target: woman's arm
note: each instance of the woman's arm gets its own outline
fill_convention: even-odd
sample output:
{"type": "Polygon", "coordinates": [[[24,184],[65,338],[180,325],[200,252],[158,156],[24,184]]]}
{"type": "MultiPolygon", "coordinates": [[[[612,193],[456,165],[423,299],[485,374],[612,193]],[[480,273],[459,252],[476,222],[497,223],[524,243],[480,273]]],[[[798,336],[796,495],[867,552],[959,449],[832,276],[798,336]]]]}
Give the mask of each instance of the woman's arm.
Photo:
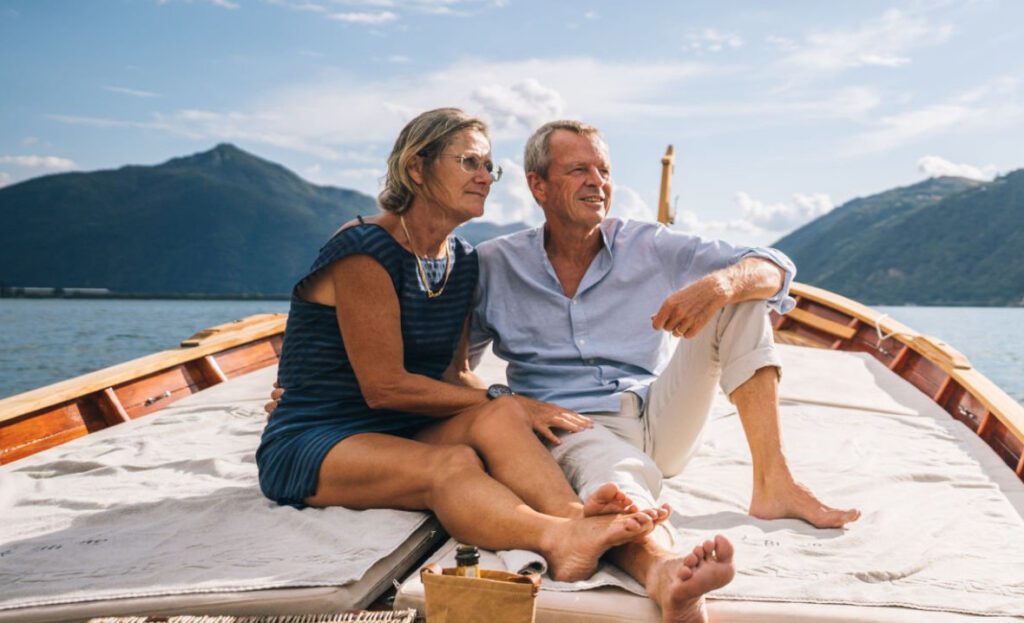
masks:
{"type": "MultiPolygon", "coordinates": [[[[404,366],[404,345],[402,336],[399,301],[387,271],[376,261],[367,255],[351,255],[333,264],[328,268],[334,291],[334,301],[340,330],[364,399],[371,408],[397,410],[436,416],[448,416],[487,400],[485,390],[472,386],[456,385],[407,372],[404,366]]],[[[465,328],[458,350],[467,352],[465,328]]],[[[457,367],[457,375],[462,378],[462,369],[457,367]]],[[[473,376],[466,363],[464,371],[473,376]]],[[[460,356],[458,351],[453,363],[460,356]]]]}

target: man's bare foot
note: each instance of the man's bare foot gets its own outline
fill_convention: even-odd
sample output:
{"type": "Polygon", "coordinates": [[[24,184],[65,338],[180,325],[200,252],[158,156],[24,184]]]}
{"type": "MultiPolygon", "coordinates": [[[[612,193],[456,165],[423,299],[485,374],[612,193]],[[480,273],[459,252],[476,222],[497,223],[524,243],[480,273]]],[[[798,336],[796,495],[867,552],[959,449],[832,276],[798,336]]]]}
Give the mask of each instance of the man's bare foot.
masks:
{"type": "Polygon", "coordinates": [[[648,572],[646,589],[649,595],[662,610],[662,620],[666,623],[702,623],[707,621],[704,605],[704,594],[726,585],[733,579],[735,572],[732,562],[733,546],[724,536],[719,535],[713,540],[709,540],[694,548],[693,552],[685,556],[660,559],[648,572]]]}
{"type": "Polygon", "coordinates": [[[838,509],[824,504],[805,486],[797,482],[788,473],[778,478],[766,478],[761,485],[755,484],[749,509],[749,514],[760,519],[772,519],[791,518],[800,519],[818,528],[840,528],[860,517],[860,511],[856,509],[838,509]]]}
{"type": "Polygon", "coordinates": [[[583,504],[583,516],[588,517],[607,514],[632,513],[639,511],[637,507],[627,495],[614,483],[608,482],[598,488],[583,504]]]}
{"type": "Polygon", "coordinates": [[[549,564],[549,575],[556,581],[578,581],[588,578],[596,571],[600,557],[609,549],[646,536],[654,529],[655,523],[648,514],[640,512],[628,514],[608,514],[567,521],[551,533],[541,553],[549,564]]]}

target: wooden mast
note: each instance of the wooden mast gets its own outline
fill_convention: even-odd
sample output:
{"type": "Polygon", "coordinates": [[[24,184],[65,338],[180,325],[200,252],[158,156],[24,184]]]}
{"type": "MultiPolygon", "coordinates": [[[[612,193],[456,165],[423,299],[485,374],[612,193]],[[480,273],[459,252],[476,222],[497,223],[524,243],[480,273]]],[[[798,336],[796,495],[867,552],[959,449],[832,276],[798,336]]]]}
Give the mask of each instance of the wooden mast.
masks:
{"type": "Polygon", "coordinates": [[[661,160],[662,167],[659,202],[658,207],[658,222],[667,225],[673,224],[675,215],[670,210],[670,199],[671,177],[674,167],[674,148],[670,144],[661,160]]]}

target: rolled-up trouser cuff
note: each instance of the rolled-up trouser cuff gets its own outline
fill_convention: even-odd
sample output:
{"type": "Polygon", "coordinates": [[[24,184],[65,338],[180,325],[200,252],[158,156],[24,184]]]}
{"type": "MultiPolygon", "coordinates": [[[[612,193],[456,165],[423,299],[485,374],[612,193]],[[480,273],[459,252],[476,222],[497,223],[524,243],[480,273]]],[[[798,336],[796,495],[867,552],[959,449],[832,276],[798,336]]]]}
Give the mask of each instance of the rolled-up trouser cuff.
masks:
{"type": "Polygon", "coordinates": [[[775,346],[765,346],[747,353],[723,366],[721,371],[720,386],[725,394],[731,398],[731,394],[753,376],[759,369],[770,366],[775,367],[781,378],[782,363],[775,346]]]}

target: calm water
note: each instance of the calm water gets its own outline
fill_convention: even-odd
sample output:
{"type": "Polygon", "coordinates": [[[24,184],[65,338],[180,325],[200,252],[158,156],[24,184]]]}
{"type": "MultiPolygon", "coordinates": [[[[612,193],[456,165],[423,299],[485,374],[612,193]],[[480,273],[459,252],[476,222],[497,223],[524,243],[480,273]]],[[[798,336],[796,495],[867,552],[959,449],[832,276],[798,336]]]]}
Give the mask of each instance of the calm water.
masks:
{"type": "MultiPolygon", "coordinates": [[[[287,312],[287,301],[154,301],[30,299],[0,299],[0,397],[18,393],[161,350],[176,347],[180,341],[204,328],[257,313],[287,312]]],[[[978,369],[1020,402],[1024,400],[1024,308],[878,307],[881,311],[922,333],[938,336],[965,354],[978,369]]]]}

